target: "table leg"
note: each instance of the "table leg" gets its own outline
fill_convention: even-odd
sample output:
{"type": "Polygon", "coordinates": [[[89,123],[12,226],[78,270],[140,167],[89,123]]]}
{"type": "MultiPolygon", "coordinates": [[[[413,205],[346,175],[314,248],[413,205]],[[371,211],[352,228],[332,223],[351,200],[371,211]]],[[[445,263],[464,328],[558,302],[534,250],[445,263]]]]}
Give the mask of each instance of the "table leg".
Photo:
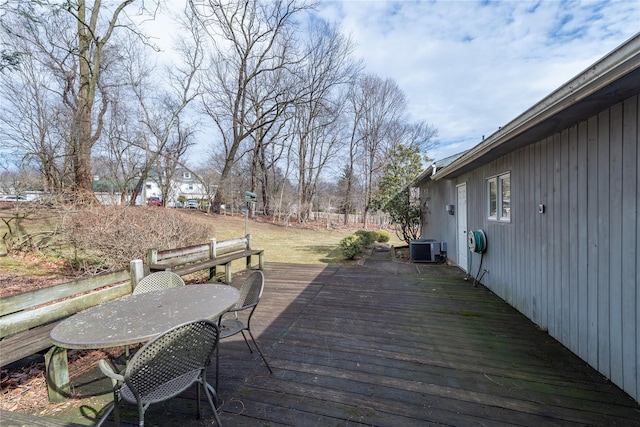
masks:
{"type": "Polygon", "coordinates": [[[227,262],[229,263],[225,264],[225,280],[227,285],[230,285],[232,280],[231,262],[227,262]]]}
{"type": "Polygon", "coordinates": [[[45,355],[46,376],[49,400],[54,403],[66,401],[70,395],[70,386],[67,355],[67,349],[53,346],[45,355]]]}

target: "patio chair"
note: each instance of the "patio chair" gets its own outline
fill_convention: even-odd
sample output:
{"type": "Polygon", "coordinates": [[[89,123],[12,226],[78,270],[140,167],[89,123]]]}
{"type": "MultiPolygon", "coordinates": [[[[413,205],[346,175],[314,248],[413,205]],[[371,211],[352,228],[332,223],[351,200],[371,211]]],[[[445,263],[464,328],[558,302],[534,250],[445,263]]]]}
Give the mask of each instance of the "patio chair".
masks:
{"type": "MultiPolygon", "coordinates": [[[[265,357],[251,331],[251,320],[254,312],[257,307],[262,295],[264,287],[264,273],[258,269],[249,274],[243,283],[240,289],[240,295],[235,306],[219,318],[220,340],[241,333],[251,353],[253,352],[245,334],[246,330],[270,373],[273,373],[265,357]],[[228,314],[232,315],[231,317],[227,316],[228,314]]],[[[219,347],[216,351],[216,390],[218,386],[219,354],[219,347]]]]}
{"type": "MultiPolygon", "coordinates": [[[[185,283],[181,276],[171,271],[157,271],[146,276],[137,284],[132,293],[133,295],[175,287],[185,286],[185,283]]],[[[138,345],[134,345],[133,351],[129,346],[125,346],[125,359],[128,361],[132,353],[138,345]]]]}
{"type": "Polygon", "coordinates": [[[160,272],[155,272],[148,275],[141,280],[133,290],[133,295],[137,294],[152,291],[181,286],[185,286],[184,280],[176,273],[169,271],[158,271],[160,272]]]}
{"type": "Polygon", "coordinates": [[[219,330],[216,324],[208,320],[201,320],[180,325],[167,331],[145,344],[130,360],[123,374],[117,374],[105,360],[98,361],[101,371],[113,381],[114,402],[97,425],[100,426],[113,409],[116,425],[120,426],[120,400],[138,405],[139,426],[144,426],[144,415],[150,404],[165,401],[180,394],[192,385],[197,382],[197,404],[198,418],[200,418],[200,387],[204,387],[205,394],[213,411],[217,426],[221,425],[216,406],[212,398],[217,402],[216,390],[206,380],[206,369],[211,356],[219,341],[219,330]]]}

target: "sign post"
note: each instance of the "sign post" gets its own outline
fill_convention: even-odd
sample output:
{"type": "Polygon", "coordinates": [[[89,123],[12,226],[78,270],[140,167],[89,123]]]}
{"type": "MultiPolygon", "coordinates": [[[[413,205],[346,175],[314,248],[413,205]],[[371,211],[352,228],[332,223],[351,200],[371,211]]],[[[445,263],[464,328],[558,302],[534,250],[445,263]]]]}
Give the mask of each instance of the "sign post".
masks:
{"type": "Polygon", "coordinates": [[[257,195],[254,193],[249,191],[245,191],[246,210],[245,211],[245,236],[248,235],[248,213],[250,208],[250,204],[254,204],[254,206],[257,202],[257,195]]]}

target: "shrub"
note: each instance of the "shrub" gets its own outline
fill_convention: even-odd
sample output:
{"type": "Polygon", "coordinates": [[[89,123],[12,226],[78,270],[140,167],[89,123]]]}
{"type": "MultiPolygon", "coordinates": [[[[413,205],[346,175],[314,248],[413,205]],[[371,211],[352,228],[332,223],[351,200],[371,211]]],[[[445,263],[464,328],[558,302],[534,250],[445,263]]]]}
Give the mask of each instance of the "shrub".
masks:
{"type": "Polygon", "coordinates": [[[340,245],[342,251],[344,255],[347,259],[354,259],[358,255],[363,252],[365,246],[361,237],[355,234],[354,235],[350,235],[341,240],[340,245]]]}
{"type": "Polygon", "coordinates": [[[185,216],[173,210],[144,207],[100,206],[83,209],[72,214],[65,228],[66,243],[75,251],[71,256],[73,266],[88,273],[128,268],[129,261],[135,259],[144,259],[147,248],[169,249],[201,243],[214,235],[212,227],[191,221],[185,216]]]}
{"type": "Polygon", "coordinates": [[[377,237],[376,241],[381,243],[385,243],[389,242],[390,238],[390,234],[388,231],[384,230],[379,230],[377,233],[377,237]]]}
{"type": "Polygon", "coordinates": [[[375,242],[379,234],[375,231],[361,230],[359,230],[355,232],[355,235],[361,238],[365,247],[370,245],[375,242]]]}

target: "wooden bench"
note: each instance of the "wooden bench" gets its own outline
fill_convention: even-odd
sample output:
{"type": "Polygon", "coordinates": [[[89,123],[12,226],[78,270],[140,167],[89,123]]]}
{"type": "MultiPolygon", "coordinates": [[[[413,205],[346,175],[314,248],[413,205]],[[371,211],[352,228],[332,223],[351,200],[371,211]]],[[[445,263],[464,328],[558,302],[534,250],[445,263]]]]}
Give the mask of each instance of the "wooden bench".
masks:
{"type": "Polygon", "coordinates": [[[0,345],[3,349],[0,353],[0,366],[4,366],[29,356],[40,352],[46,350],[52,346],[50,335],[51,330],[60,322],[56,321],[45,325],[36,327],[23,332],[15,334],[0,341],[0,345]]]}
{"type": "MultiPolygon", "coordinates": [[[[107,273],[85,279],[77,280],[29,292],[13,295],[0,299],[0,367],[53,347],[49,333],[62,320],[82,310],[131,293],[135,274],[142,277],[142,260],[132,261],[130,269],[107,273]]],[[[48,384],[62,384],[55,390],[49,389],[50,401],[63,401],[68,393],[68,375],[63,369],[61,381],[52,380],[50,367],[52,350],[48,351],[45,357],[48,384]]],[[[66,352],[58,352],[61,356],[52,362],[58,363],[58,359],[64,358],[66,364],[66,352]]]]}
{"type": "Polygon", "coordinates": [[[264,270],[264,250],[251,248],[251,234],[245,235],[245,237],[217,242],[215,238],[210,239],[209,243],[195,245],[186,247],[167,250],[149,249],[147,253],[147,265],[150,272],[167,270],[172,271],[182,276],[204,270],[209,270],[209,281],[215,277],[217,267],[224,266],[225,270],[225,282],[230,285],[232,278],[231,262],[240,259],[246,259],[246,269],[252,268],[252,256],[257,255],[259,259],[258,268],[264,270]]]}

